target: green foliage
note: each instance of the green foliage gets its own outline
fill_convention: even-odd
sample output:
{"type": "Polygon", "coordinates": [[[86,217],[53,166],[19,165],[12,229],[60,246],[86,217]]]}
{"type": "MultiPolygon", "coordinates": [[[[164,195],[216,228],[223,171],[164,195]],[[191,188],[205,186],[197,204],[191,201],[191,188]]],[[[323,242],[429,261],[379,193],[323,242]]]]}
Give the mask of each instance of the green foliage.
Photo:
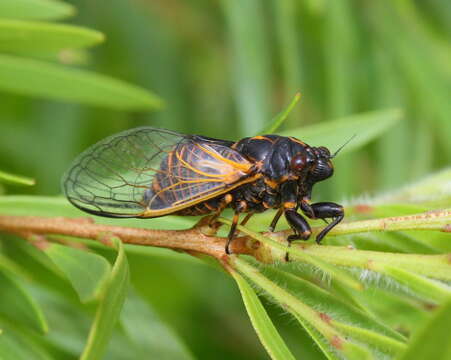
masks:
{"type": "Polygon", "coordinates": [[[415,335],[412,340],[412,343],[408,350],[399,357],[400,360],[414,359],[425,359],[432,358],[440,360],[445,360],[451,358],[451,346],[449,342],[448,332],[451,319],[451,298],[448,298],[443,304],[419,331],[415,335]]]}
{"type": "Polygon", "coordinates": [[[21,286],[12,276],[4,272],[0,272],[0,281],[2,285],[2,296],[0,302],[0,312],[1,316],[13,322],[18,322],[26,327],[42,333],[47,333],[48,327],[45,318],[41,310],[34,300],[21,286]]]}
{"type": "Polygon", "coordinates": [[[124,331],[136,350],[136,358],[152,358],[175,359],[186,360],[194,358],[186,346],[180,340],[171,328],[161,321],[148,304],[139,296],[131,291],[128,295],[120,319],[121,325],[124,331]]]}
{"type": "Polygon", "coordinates": [[[30,186],[35,185],[35,181],[32,179],[25,177],[7,173],[2,171],[0,171],[0,182],[30,186]]]}
{"type": "Polygon", "coordinates": [[[107,287],[103,290],[93,323],[90,330],[87,342],[80,359],[85,360],[93,360],[102,358],[106,350],[107,345],[113,332],[115,324],[118,319],[127,294],[129,282],[129,268],[122,242],[116,238],[109,239],[118,252],[117,256],[108,281],[107,287]]]}
{"type": "MultiPolygon", "coordinates": [[[[104,106],[125,110],[159,108],[162,104],[162,100],[148,91],[115,79],[86,71],[73,69],[45,62],[13,56],[7,56],[3,54],[17,54],[25,56],[38,57],[55,55],[61,57],[61,63],[65,60],[64,53],[97,44],[103,41],[104,37],[102,33],[82,27],[42,22],[36,22],[2,19],[0,14],[0,30],[3,35],[0,44],[0,89],[21,94],[80,103],[104,106]]],[[[17,18],[27,17],[26,12],[20,12],[28,7],[30,13],[34,10],[40,12],[33,6],[41,6],[42,18],[47,18],[59,17],[53,11],[57,12],[66,9],[64,4],[56,3],[52,4],[45,1],[25,1],[21,0],[18,5],[4,4],[6,14],[13,13],[14,7],[17,12],[17,18]],[[48,8],[44,9],[47,4],[48,8]]]]}
{"type": "Polygon", "coordinates": [[[37,22],[30,22],[11,20],[0,20],[0,30],[3,34],[0,46],[0,52],[15,53],[24,54],[38,52],[55,52],[70,48],[76,49],[91,46],[99,43],[103,41],[103,34],[96,31],[74,26],[47,23],[37,22]]]}
{"type": "Polygon", "coordinates": [[[0,18],[26,19],[55,20],[74,15],[75,13],[75,8],[68,4],[52,0],[3,0],[0,5],[0,18]]]}
{"type": "Polygon", "coordinates": [[[287,135],[297,137],[304,140],[308,143],[325,146],[334,151],[340,148],[352,135],[356,135],[342,150],[343,153],[354,150],[366,144],[375,138],[382,135],[393,127],[402,117],[402,113],[398,110],[392,109],[390,110],[382,110],[375,112],[366,113],[354,115],[320,124],[299,128],[292,129],[281,133],[283,135],[287,135]]]}
{"type": "Polygon", "coordinates": [[[281,126],[287,118],[301,98],[301,94],[297,93],[294,97],[293,99],[287,107],[280,113],[275,116],[272,120],[270,124],[258,133],[259,134],[271,134],[276,132],[281,126]]]}
{"type": "Polygon", "coordinates": [[[274,326],[266,311],[255,292],[242,276],[234,270],[231,270],[231,274],[234,278],[239,288],[248,313],[253,326],[266,350],[270,355],[272,359],[295,359],[287,347],[274,326]]]}
{"type": "MultiPolygon", "coordinates": [[[[0,215],[87,217],[58,195],[61,175],[74,156],[98,139],[130,127],[147,125],[231,139],[253,135],[262,130],[296,137],[312,145],[329,147],[332,153],[356,134],[334,161],[335,176],[314,188],[313,201],[345,200],[346,222],[317,246],[308,242],[286,247],[285,236],[262,235],[274,215],[271,211],[254,217],[241,231],[262,242],[259,261],[243,256],[229,258],[231,278],[189,255],[164,249],[124,245],[106,233],[101,242],[58,236],[0,235],[0,359],[122,359],[127,358],[196,359],[280,359],[449,359],[451,179],[450,161],[449,122],[451,8],[448,2],[376,1],[256,1],[186,2],[110,0],[93,5],[91,0],[65,2],[54,0],[1,0],[0,9],[0,215]],[[80,15],[67,24],[53,22],[76,14],[80,15]],[[283,262],[287,251],[290,255],[290,263],[283,262]]],[[[198,219],[170,216],[151,220],[94,218],[100,224],[158,229],[186,229],[198,219]]],[[[314,231],[323,228],[323,223],[313,221],[314,231]]],[[[289,228],[282,219],[278,229],[289,228]]]]}
{"type": "Polygon", "coordinates": [[[111,268],[107,260],[96,254],[89,253],[81,250],[57,244],[50,244],[44,247],[44,252],[49,256],[52,261],[68,279],[80,297],[80,301],[85,302],[92,300],[98,297],[101,292],[103,287],[108,279],[111,268]]]}
{"type": "Polygon", "coordinates": [[[106,106],[119,109],[150,109],[160,107],[162,103],[158,98],[141,89],[111,78],[78,69],[69,69],[60,65],[51,64],[36,60],[19,58],[14,56],[0,55],[0,88],[16,93],[40,97],[60,99],[72,102],[106,106]]]}

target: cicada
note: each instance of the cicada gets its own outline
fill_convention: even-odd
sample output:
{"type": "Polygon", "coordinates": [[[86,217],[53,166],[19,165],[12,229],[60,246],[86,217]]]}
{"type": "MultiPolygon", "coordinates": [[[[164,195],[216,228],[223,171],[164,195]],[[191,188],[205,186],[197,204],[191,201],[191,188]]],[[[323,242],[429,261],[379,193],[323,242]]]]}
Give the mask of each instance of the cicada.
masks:
{"type": "Polygon", "coordinates": [[[324,236],[344,218],[344,211],[341,205],[331,202],[311,203],[312,188],[318,182],[333,176],[332,155],[326,147],[313,147],[293,137],[270,135],[248,137],[236,142],[211,138],[198,135],[186,135],[166,130],[149,127],[142,127],[129,130],[109,137],[89,148],[78,157],[63,178],[64,193],[71,203],[85,212],[105,217],[122,218],[151,218],[169,215],[201,215],[212,214],[212,220],[226,208],[231,208],[235,211],[225,250],[230,254],[230,243],[234,237],[241,213],[247,213],[242,223],[246,222],[253,214],[272,209],[278,210],[268,229],[273,232],[279,219],[283,214],[294,233],[287,238],[289,242],[299,239],[307,240],[311,235],[311,228],[303,215],[311,219],[332,219],[315,238],[319,244],[324,236]]]}

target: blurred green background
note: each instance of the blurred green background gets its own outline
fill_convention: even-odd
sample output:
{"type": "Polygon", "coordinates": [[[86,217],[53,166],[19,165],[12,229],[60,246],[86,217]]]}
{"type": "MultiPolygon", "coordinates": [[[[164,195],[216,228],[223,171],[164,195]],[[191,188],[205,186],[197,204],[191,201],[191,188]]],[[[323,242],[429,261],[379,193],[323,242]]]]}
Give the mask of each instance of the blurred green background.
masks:
{"type": "MultiPolygon", "coordinates": [[[[347,154],[335,161],[336,175],[313,194],[315,199],[342,200],[395,188],[448,165],[451,159],[451,45],[451,2],[443,0],[416,1],[286,0],[227,0],[219,1],[197,0],[76,0],[67,2],[75,6],[77,14],[63,22],[98,30],[107,37],[104,43],[91,49],[58,54],[54,59],[69,66],[92,70],[142,87],[161,97],[165,103],[164,109],[152,111],[123,111],[24,96],[0,89],[0,169],[36,178],[37,185],[31,188],[0,185],[0,194],[60,195],[60,178],[75,156],[91,144],[113,133],[133,127],[146,125],[228,139],[237,139],[259,133],[298,91],[302,93],[302,99],[285,123],[283,130],[328,121],[357,113],[397,107],[403,111],[403,119],[378,139],[357,153],[347,154]]],[[[191,262],[169,261],[167,256],[150,258],[132,254],[130,259],[133,284],[166,323],[176,331],[198,359],[235,359],[266,358],[246,316],[237,290],[231,279],[221,273],[191,262]]],[[[303,331],[291,325],[288,317],[269,304],[285,337],[296,353],[318,359],[322,356],[303,331]]],[[[30,57],[42,59],[49,55],[37,53],[30,57]]],[[[63,352],[69,359],[71,352],[63,352]]]]}

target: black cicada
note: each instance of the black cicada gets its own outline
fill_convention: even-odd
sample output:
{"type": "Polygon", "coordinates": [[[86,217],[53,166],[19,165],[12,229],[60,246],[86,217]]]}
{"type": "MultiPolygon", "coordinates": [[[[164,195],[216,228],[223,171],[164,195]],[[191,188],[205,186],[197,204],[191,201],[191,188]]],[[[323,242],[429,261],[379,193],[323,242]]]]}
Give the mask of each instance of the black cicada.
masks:
{"type": "Polygon", "coordinates": [[[235,212],[226,247],[227,254],[241,213],[248,213],[243,222],[247,221],[252,214],[271,209],[278,210],[270,226],[272,232],[283,213],[295,234],[288,236],[288,241],[310,238],[311,228],[303,216],[297,212],[298,208],[310,219],[333,219],[315,238],[318,243],[336,225],[344,218],[343,206],[330,202],[310,203],[312,188],[315,183],[326,179],[333,175],[332,155],[326,147],[312,147],[295,138],[275,135],[267,135],[245,138],[237,142],[222,140],[196,135],[185,135],[166,130],[143,127],[116,134],[94,145],[79,156],[63,179],[64,192],[71,203],[83,211],[100,216],[120,218],[134,217],[141,218],[152,218],[171,214],[182,215],[194,215],[213,214],[218,216],[225,207],[232,207],[235,212]]]}

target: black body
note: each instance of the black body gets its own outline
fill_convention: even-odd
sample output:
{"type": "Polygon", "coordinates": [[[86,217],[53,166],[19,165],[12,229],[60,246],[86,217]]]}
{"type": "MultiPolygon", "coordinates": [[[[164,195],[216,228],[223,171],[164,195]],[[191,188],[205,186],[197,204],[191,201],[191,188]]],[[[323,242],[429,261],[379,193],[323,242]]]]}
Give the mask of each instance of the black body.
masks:
{"type": "MultiPolygon", "coordinates": [[[[293,230],[294,234],[289,236],[288,241],[309,239],[311,232],[310,226],[303,216],[297,212],[301,210],[309,219],[326,219],[331,217],[332,221],[316,236],[316,242],[320,243],[324,236],[344,218],[344,211],[341,205],[330,202],[325,202],[310,204],[312,188],[316,182],[324,180],[333,175],[333,167],[330,160],[332,157],[328,149],[311,147],[295,138],[275,135],[265,135],[242,139],[235,143],[223,142],[255,164],[254,171],[248,175],[262,174],[255,182],[247,183],[232,190],[227,194],[196,205],[178,212],[182,215],[198,215],[211,213],[216,211],[218,215],[226,207],[232,207],[235,211],[234,221],[229,236],[226,252],[230,254],[229,245],[235,233],[240,213],[249,213],[244,221],[248,220],[252,214],[262,212],[268,209],[279,209],[269,229],[273,231],[281,215],[285,214],[288,223],[293,230]]],[[[202,141],[202,137],[198,137],[198,141],[202,141]]],[[[221,142],[221,140],[208,140],[221,142]]]]}
{"type": "Polygon", "coordinates": [[[270,226],[272,232],[283,213],[295,234],[288,236],[288,241],[310,238],[311,228],[299,211],[311,219],[333,219],[316,237],[317,243],[344,218],[343,206],[330,202],[310,203],[313,184],[333,176],[332,156],[326,147],[312,147],[295,138],[275,135],[266,135],[247,138],[234,142],[195,135],[185,135],[166,130],[142,127],[114,135],[92,146],[78,157],[63,179],[63,190],[70,202],[85,212],[101,216],[123,218],[129,217],[150,218],[172,214],[185,215],[196,215],[213,214],[211,221],[215,221],[224,208],[231,207],[235,211],[226,249],[228,254],[230,242],[234,237],[240,214],[247,213],[242,225],[254,214],[270,209],[278,210],[270,226]]]}

